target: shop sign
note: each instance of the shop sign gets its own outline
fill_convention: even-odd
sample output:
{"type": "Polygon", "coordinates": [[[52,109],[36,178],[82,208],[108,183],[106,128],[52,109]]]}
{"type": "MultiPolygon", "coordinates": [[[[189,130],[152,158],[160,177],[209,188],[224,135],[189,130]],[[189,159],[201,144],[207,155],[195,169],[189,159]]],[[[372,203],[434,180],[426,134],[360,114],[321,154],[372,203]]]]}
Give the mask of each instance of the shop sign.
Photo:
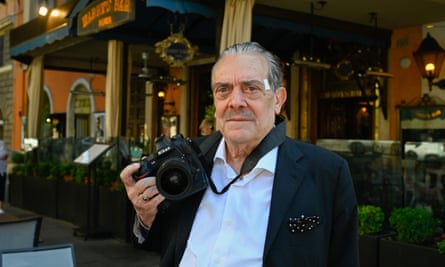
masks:
{"type": "Polygon", "coordinates": [[[83,36],[119,26],[134,20],[135,14],[135,7],[134,0],[95,0],[79,13],[77,30],[79,36],[83,36]]]}
{"type": "Polygon", "coordinates": [[[174,33],[165,39],[155,44],[155,51],[159,54],[162,59],[173,67],[177,67],[182,66],[187,62],[193,59],[198,49],[196,46],[192,46],[188,39],[187,39],[180,33],[174,33]]]}
{"type": "Polygon", "coordinates": [[[445,119],[445,108],[441,107],[420,107],[418,108],[409,108],[401,109],[400,112],[400,116],[402,121],[405,120],[414,120],[412,119],[426,120],[445,119]]]}

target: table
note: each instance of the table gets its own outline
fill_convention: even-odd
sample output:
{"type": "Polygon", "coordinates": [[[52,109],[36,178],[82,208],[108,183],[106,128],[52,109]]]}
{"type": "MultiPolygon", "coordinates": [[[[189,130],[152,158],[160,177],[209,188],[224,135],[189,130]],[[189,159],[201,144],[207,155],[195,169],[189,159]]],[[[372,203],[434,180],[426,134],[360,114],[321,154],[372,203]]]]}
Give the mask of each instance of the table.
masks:
{"type": "Polygon", "coordinates": [[[0,222],[5,222],[12,221],[18,219],[18,217],[14,215],[6,213],[2,213],[1,215],[0,213],[0,222]]]}

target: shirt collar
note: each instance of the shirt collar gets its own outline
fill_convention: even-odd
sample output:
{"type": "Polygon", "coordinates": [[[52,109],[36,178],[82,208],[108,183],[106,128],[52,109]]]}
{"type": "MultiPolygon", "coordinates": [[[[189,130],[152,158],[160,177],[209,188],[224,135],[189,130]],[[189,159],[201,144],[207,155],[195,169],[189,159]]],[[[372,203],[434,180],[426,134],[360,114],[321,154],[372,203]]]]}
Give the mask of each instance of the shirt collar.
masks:
{"type": "MultiPolygon", "coordinates": [[[[263,156],[257,163],[253,170],[258,169],[263,169],[268,171],[271,173],[275,173],[276,161],[277,159],[278,147],[275,147],[263,156]]],[[[219,144],[214,157],[214,163],[221,161],[225,164],[227,164],[226,155],[225,144],[225,140],[223,136],[219,144]]]]}

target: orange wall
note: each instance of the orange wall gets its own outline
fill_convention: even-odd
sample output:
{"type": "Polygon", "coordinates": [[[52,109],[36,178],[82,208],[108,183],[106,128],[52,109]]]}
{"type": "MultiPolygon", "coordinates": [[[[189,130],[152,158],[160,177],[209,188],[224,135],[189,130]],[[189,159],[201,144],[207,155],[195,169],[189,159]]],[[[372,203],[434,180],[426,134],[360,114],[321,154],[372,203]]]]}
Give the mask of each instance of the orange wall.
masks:
{"type": "MultiPolygon", "coordinates": [[[[68,100],[70,91],[77,80],[82,78],[90,82],[92,88],[97,91],[98,90],[105,91],[105,76],[96,74],[93,79],[89,80],[91,76],[89,73],[67,72],[52,70],[44,70],[44,83],[50,90],[53,102],[53,113],[66,113],[68,100]]],[[[20,150],[21,124],[21,116],[26,115],[26,93],[27,89],[26,80],[27,71],[21,69],[19,64],[16,61],[14,69],[14,117],[12,149],[16,150],[20,150]]],[[[105,97],[101,96],[95,96],[95,112],[104,112],[105,108],[105,97]]]]}
{"type": "Polygon", "coordinates": [[[13,110],[14,114],[13,115],[13,124],[11,145],[11,149],[16,150],[20,150],[21,146],[21,117],[26,115],[26,105],[25,101],[26,91],[25,77],[26,73],[22,71],[18,62],[14,62],[14,79],[13,110]]]}
{"type": "MultiPolygon", "coordinates": [[[[67,109],[67,103],[70,91],[77,80],[82,78],[88,81],[91,77],[89,73],[67,72],[51,70],[46,70],[44,74],[44,84],[49,88],[52,93],[53,101],[53,113],[65,113],[67,109]]],[[[96,74],[92,80],[91,78],[91,87],[96,91],[98,90],[105,91],[105,76],[96,74]]],[[[105,109],[105,97],[101,96],[95,96],[95,101],[96,105],[95,110],[97,112],[103,112],[105,109]]]]}
{"type": "Polygon", "coordinates": [[[422,26],[414,27],[393,30],[393,32],[389,57],[389,72],[395,76],[389,80],[389,107],[389,116],[390,138],[394,140],[400,138],[398,130],[399,128],[398,111],[396,107],[397,105],[406,104],[411,102],[420,96],[422,79],[419,72],[412,54],[416,50],[417,50],[422,40],[422,26]],[[401,60],[405,58],[404,63],[407,57],[410,61],[409,67],[401,67],[401,60]]]}

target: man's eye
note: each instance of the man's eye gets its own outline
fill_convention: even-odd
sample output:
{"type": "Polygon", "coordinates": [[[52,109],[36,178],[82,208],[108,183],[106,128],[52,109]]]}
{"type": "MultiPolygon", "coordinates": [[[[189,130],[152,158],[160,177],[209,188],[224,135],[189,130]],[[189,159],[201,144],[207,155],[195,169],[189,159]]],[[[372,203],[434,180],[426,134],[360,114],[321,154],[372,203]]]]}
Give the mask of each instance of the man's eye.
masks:
{"type": "Polygon", "coordinates": [[[230,91],[229,88],[225,87],[219,87],[215,89],[215,96],[220,97],[226,97],[229,93],[230,95],[230,91]]]}
{"type": "Polygon", "coordinates": [[[227,87],[220,87],[215,89],[215,93],[219,94],[223,94],[228,92],[229,91],[227,87]]]}
{"type": "Polygon", "coordinates": [[[255,92],[261,90],[259,88],[250,86],[246,88],[246,91],[251,92],[255,92]]]}
{"type": "Polygon", "coordinates": [[[259,95],[264,91],[260,88],[255,86],[248,86],[243,89],[244,93],[248,95],[255,96],[259,95]]]}

